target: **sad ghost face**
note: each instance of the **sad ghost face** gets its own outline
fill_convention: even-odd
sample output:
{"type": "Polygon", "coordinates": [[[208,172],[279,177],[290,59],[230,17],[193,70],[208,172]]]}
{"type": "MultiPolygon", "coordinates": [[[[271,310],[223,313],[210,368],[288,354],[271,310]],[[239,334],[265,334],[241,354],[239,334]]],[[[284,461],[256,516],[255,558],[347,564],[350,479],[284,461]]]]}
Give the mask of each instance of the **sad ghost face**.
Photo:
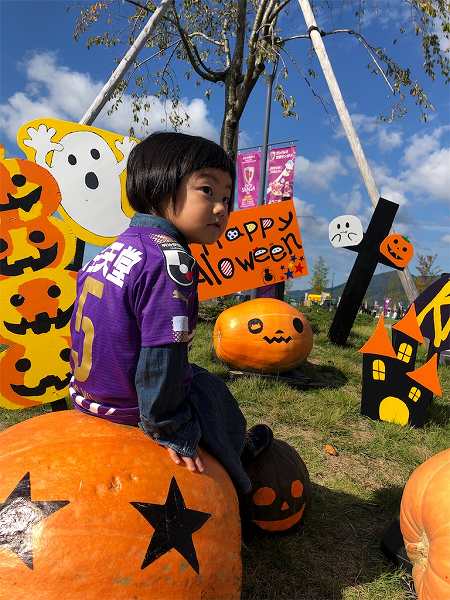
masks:
{"type": "Polygon", "coordinates": [[[345,247],[358,245],[362,241],[364,233],[361,222],[358,217],[351,215],[341,215],[332,220],[329,224],[329,239],[331,244],[335,247],[345,247]]]}

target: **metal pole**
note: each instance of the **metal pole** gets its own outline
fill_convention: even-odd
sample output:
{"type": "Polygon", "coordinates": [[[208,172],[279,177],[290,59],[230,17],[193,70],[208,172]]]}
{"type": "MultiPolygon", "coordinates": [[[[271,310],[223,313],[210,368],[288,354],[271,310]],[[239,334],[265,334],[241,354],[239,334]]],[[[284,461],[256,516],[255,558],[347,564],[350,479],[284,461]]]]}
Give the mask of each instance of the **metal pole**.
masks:
{"type": "Polygon", "coordinates": [[[160,5],[154,12],[142,30],[117,67],[92,104],[80,120],[79,123],[90,125],[96,118],[132,64],[134,59],[145,44],[161,18],[171,5],[174,0],[162,0],[160,5]]]}
{"type": "MultiPolygon", "coordinates": [[[[326,51],[319,28],[318,27],[310,5],[309,0],[298,0],[308,28],[310,38],[322,69],[337,111],[361,174],[373,206],[377,205],[380,195],[357,134],[354,128],[326,51]]],[[[397,271],[406,295],[410,303],[414,301],[418,294],[415,284],[407,268],[402,271],[397,271]]]]}
{"type": "Polygon", "coordinates": [[[267,157],[269,141],[270,128],[271,108],[272,99],[273,83],[278,64],[278,57],[273,66],[272,72],[266,76],[266,91],[265,114],[263,141],[260,168],[260,188],[258,202],[259,205],[263,205],[265,200],[266,175],[267,161],[267,157]]]}

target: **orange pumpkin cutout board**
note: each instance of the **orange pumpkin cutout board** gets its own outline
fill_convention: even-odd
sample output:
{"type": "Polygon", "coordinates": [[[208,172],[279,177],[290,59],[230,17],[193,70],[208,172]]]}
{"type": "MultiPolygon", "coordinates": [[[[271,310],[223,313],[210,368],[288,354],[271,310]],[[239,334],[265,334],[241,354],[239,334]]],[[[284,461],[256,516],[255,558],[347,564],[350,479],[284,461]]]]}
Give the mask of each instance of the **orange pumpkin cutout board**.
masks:
{"type": "Polygon", "coordinates": [[[60,212],[78,238],[93,245],[106,246],[113,242],[116,236],[127,228],[133,211],[128,202],[125,191],[126,165],[129,153],[138,140],[98,128],[67,121],[49,118],[41,118],[25,123],[18,131],[17,142],[28,158],[49,171],[56,180],[61,190],[61,201],[60,212]]]}
{"type": "Polygon", "coordinates": [[[225,232],[215,244],[207,246],[193,244],[191,249],[200,269],[200,276],[198,289],[200,301],[249,289],[253,289],[307,275],[308,271],[299,227],[293,200],[232,212],[225,232]]]}
{"type": "Polygon", "coordinates": [[[27,160],[15,158],[5,158],[3,154],[0,160],[0,177],[2,184],[0,223],[1,227],[0,250],[0,294],[4,303],[0,323],[0,341],[7,347],[0,355],[2,374],[0,386],[0,406],[9,409],[19,409],[62,400],[68,393],[69,370],[68,364],[70,340],[69,323],[75,296],[75,273],[67,269],[74,258],[76,243],[75,238],[66,222],[52,215],[58,208],[61,196],[58,184],[48,169],[27,160]]]}
{"type": "Polygon", "coordinates": [[[41,600],[137,599],[239,600],[241,585],[241,541],[238,503],[233,484],[223,467],[204,451],[205,472],[199,476],[172,462],[166,450],[154,442],[138,428],[120,425],[70,410],[50,413],[29,419],[0,433],[0,599],[37,597],[41,600]]]}
{"type": "Polygon", "coordinates": [[[361,238],[361,229],[356,229],[356,223],[351,220],[351,216],[344,215],[333,220],[330,224],[330,240],[335,246],[342,237],[336,237],[336,232],[343,232],[344,227],[349,230],[348,224],[352,226],[354,235],[349,243],[342,241],[339,245],[358,254],[344,289],[332,323],[328,333],[329,339],[334,343],[340,345],[345,344],[376,268],[380,264],[384,264],[392,268],[403,270],[411,259],[413,255],[413,248],[410,242],[399,233],[389,234],[399,205],[380,197],[367,228],[359,243],[354,243],[361,238]]]}
{"type": "Polygon", "coordinates": [[[392,343],[384,326],[384,317],[381,316],[373,334],[360,350],[363,356],[361,413],[372,419],[395,423],[404,426],[422,427],[427,420],[429,407],[433,394],[441,396],[442,390],[439,381],[437,367],[437,354],[435,354],[420,367],[415,368],[418,345],[424,341],[417,322],[414,306],[412,304],[405,316],[392,327],[392,343]]]}

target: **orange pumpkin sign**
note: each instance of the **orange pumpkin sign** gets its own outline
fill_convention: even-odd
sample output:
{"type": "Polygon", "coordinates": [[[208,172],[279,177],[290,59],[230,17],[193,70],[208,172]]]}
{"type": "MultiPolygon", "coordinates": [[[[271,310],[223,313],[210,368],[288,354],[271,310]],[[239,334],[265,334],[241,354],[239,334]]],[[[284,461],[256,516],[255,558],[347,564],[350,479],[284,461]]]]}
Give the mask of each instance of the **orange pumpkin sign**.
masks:
{"type": "Polygon", "coordinates": [[[418,600],[437,600],[450,598],[450,448],[433,456],[417,468],[410,477],[403,492],[400,511],[400,525],[407,553],[413,564],[413,578],[418,600]]]}
{"type": "Polygon", "coordinates": [[[394,233],[387,236],[380,244],[380,253],[388,259],[394,266],[401,268],[405,268],[413,257],[414,251],[412,244],[410,243],[408,239],[399,233],[394,233]]]}
{"type": "Polygon", "coordinates": [[[230,479],[218,462],[205,453],[205,473],[196,475],[173,463],[167,452],[137,428],[119,425],[72,411],[61,411],[36,417],[9,428],[0,435],[0,599],[37,597],[41,600],[114,600],[181,599],[188,600],[239,600],[241,585],[240,526],[237,497],[230,479]]]}
{"type": "Polygon", "coordinates": [[[305,360],[311,351],[313,344],[313,335],[309,323],[304,315],[288,303],[270,298],[258,298],[234,306],[222,312],[216,321],[213,334],[215,351],[218,358],[233,367],[245,370],[253,370],[270,373],[287,371],[297,366],[305,360]]]}

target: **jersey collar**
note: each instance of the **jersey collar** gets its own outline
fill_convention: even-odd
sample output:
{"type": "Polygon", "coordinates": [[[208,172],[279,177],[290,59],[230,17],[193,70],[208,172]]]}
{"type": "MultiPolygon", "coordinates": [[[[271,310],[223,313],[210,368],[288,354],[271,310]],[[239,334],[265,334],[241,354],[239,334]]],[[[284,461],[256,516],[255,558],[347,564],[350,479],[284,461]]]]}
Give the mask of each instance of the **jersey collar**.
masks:
{"type": "Polygon", "coordinates": [[[177,240],[181,244],[188,249],[188,244],[185,238],[177,228],[165,218],[153,214],[135,213],[131,219],[130,223],[130,227],[145,227],[158,228],[177,240]]]}

